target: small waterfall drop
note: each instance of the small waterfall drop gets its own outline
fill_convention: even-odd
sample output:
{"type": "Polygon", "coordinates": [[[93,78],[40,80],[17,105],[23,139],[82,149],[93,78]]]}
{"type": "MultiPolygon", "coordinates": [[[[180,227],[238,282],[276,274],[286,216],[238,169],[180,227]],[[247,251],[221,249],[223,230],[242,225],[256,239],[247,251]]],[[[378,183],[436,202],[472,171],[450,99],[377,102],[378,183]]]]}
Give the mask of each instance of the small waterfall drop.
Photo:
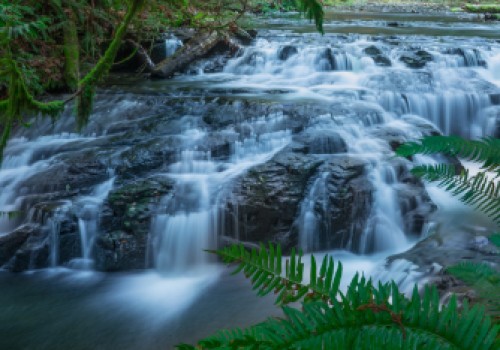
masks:
{"type": "Polygon", "coordinates": [[[171,36],[165,40],[165,53],[166,57],[172,57],[176,52],[179,48],[183,46],[183,42],[175,36],[171,36]]]}
{"type": "Polygon", "coordinates": [[[88,270],[93,268],[94,261],[92,256],[93,248],[99,228],[100,209],[104,201],[113,187],[115,176],[105,182],[95,187],[91,195],[80,198],[74,205],[74,206],[78,220],[78,227],[80,235],[81,247],[81,258],[74,259],[69,262],[69,266],[73,268],[88,270]]]}
{"type": "MultiPolygon", "coordinates": [[[[327,213],[328,207],[328,199],[326,183],[328,172],[324,172],[315,180],[307,196],[303,201],[301,207],[301,211],[299,217],[299,247],[305,252],[312,252],[316,250],[321,250],[318,234],[320,231],[320,226],[322,218],[318,216],[316,206],[320,204],[323,213],[327,213]]],[[[329,231],[327,227],[326,231],[329,231]]]]}

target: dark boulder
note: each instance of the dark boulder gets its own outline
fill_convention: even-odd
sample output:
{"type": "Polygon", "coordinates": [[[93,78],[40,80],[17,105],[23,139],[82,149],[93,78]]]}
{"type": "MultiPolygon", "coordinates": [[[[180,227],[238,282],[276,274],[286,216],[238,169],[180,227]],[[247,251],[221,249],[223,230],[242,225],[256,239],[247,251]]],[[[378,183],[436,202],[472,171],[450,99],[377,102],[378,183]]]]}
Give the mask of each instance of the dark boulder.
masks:
{"type": "Polygon", "coordinates": [[[294,153],[286,148],[268,162],[252,169],[235,184],[233,191],[233,200],[227,202],[224,218],[225,231],[227,235],[237,238],[238,240],[257,243],[267,241],[279,243],[287,250],[297,245],[297,235],[291,235],[291,228],[294,222],[308,182],[322,162],[313,157],[294,153]]]}
{"type": "Polygon", "coordinates": [[[27,224],[18,228],[14,231],[5,235],[0,236],[0,266],[2,266],[10,260],[20,248],[21,248],[28,238],[34,234],[35,230],[39,229],[39,227],[35,225],[27,224]]]}
{"type": "Polygon", "coordinates": [[[50,251],[49,247],[48,232],[39,225],[29,224],[22,226],[9,235],[20,236],[15,244],[11,245],[10,254],[15,247],[15,253],[5,265],[4,267],[10,271],[15,272],[21,272],[30,269],[49,267],[49,255],[50,251]],[[20,241],[24,242],[19,246],[20,241]]]}
{"type": "Polygon", "coordinates": [[[405,53],[401,55],[400,60],[401,61],[405,63],[409,68],[414,68],[416,69],[425,67],[427,63],[432,61],[433,60],[433,56],[429,53],[428,52],[423,50],[420,50],[414,53],[405,53]]]}
{"type": "Polygon", "coordinates": [[[372,45],[362,50],[367,55],[372,58],[377,65],[382,66],[388,67],[392,66],[392,64],[391,59],[384,55],[382,50],[377,47],[373,45],[372,45]]]}
{"type": "Polygon", "coordinates": [[[162,196],[168,194],[173,188],[172,180],[162,177],[155,177],[129,182],[111,191],[101,213],[101,225],[94,250],[96,270],[105,271],[114,271],[134,269],[142,269],[146,267],[146,254],[150,227],[155,208],[162,196]]]}
{"type": "Polygon", "coordinates": [[[340,135],[335,130],[321,129],[309,129],[294,138],[303,145],[303,152],[313,154],[328,154],[343,153],[347,151],[347,145],[340,135]]]}
{"type": "Polygon", "coordinates": [[[320,218],[319,239],[319,245],[322,249],[349,248],[356,252],[359,248],[360,240],[370,215],[372,206],[374,188],[367,176],[366,165],[366,160],[350,155],[338,155],[327,162],[320,168],[319,173],[327,172],[328,174],[325,180],[327,193],[327,206],[315,205],[315,210],[320,218]]]}
{"type": "Polygon", "coordinates": [[[295,46],[287,45],[286,46],[280,47],[278,51],[278,58],[283,61],[284,61],[288,60],[291,56],[295,55],[298,53],[298,49],[295,46]]]}

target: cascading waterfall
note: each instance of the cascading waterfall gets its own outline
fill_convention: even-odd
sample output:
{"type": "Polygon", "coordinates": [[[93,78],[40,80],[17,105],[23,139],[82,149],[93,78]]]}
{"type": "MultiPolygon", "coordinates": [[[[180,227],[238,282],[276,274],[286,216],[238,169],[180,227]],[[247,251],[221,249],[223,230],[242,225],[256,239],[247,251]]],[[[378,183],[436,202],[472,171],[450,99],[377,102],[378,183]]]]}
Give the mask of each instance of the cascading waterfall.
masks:
{"type": "Polygon", "coordinates": [[[301,210],[298,221],[299,221],[299,247],[305,252],[312,252],[316,250],[321,250],[317,234],[319,232],[321,219],[315,209],[317,202],[323,208],[322,212],[326,213],[328,207],[326,181],[328,173],[324,172],[315,180],[307,196],[304,200],[301,206],[301,210]]]}
{"type": "Polygon", "coordinates": [[[60,236],[61,222],[65,219],[68,214],[68,210],[70,209],[71,203],[68,201],[56,209],[53,214],[48,220],[48,224],[50,232],[49,238],[50,242],[49,251],[49,267],[54,268],[60,265],[59,256],[60,236]]]}
{"type": "Polygon", "coordinates": [[[100,210],[104,201],[113,187],[115,177],[111,177],[110,179],[95,187],[91,195],[80,198],[74,205],[77,217],[81,243],[81,258],[74,259],[68,263],[70,267],[84,270],[92,269],[94,261],[93,262],[92,253],[95,239],[99,229],[100,210]]]}
{"type": "MultiPolygon", "coordinates": [[[[234,178],[252,167],[269,159],[277,152],[290,142],[291,134],[287,130],[276,132],[268,131],[275,123],[279,123],[279,116],[273,120],[257,120],[250,124],[253,130],[250,136],[234,143],[229,161],[219,162],[212,160],[210,152],[197,151],[189,148],[181,151],[177,161],[169,167],[168,176],[176,182],[173,196],[168,196],[163,199],[159,209],[161,213],[156,216],[152,225],[152,238],[151,242],[154,248],[154,257],[156,269],[162,274],[173,275],[192,273],[200,273],[207,269],[212,258],[203,250],[216,248],[220,229],[218,224],[221,213],[220,209],[227,197],[222,194],[224,187],[234,178]]],[[[206,136],[204,132],[195,129],[186,131],[185,135],[197,134],[199,138],[206,136]]],[[[187,145],[193,140],[188,138],[187,145]]]]}
{"type": "Polygon", "coordinates": [[[483,132],[481,126],[482,122],[481,113],[491,105],[490,97],[484,94],[470,93],[455,90],[457,91],[446,91],[437,94],[433,93],[422,93],[418,94],[414,93],[401,94],[389,92],[385,93],[381,96],[381,103],[388,111],[393,112],[399,115],[408,114],[412,114],[421,116],[431,121],[441,129],[445,134],[452,135],[459,135],[467,138],[480,136],[483,132]],[[469,125],[469,128],[463,128],[463,125],[469,125]]]}

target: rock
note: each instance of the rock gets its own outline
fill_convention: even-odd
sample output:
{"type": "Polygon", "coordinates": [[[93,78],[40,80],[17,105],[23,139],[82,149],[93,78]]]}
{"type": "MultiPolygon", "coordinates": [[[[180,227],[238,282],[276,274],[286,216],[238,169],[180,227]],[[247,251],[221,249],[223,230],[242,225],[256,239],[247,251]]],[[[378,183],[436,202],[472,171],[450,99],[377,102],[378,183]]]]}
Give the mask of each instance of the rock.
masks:
{"type": "Polygon", "coordinates": [[[405,63],[409,68],[423,68],[427,63],[432,61],[433,59],[432,55],[426,51],[420,50],[414,53],[405,53],[401,55],[400,60],[401,61],[405,63]]]}
{"type": "Polygon", "coordinates": [[[388,57],[383,54],[382,50],[373,45],[363,49],[363,52],[372,58],[376,64],[380,66],[384,66],[388,67],[392,66],[392,62],[391,61],[388,57]]]}
{"type": "Polygon", "coordinates": [[[28,224],[22,226],[11,234],[23,236],[15,245],[11,245],[11,249],[15,246],[16,250],[14,254],[10,259],[5,266],[6,269],[13,272],[21,272],[29,269],[44,268],[49,265],[49,249],[48,232],[39,225],[33,224],[28,224]],[[22,245],[18,245],[22,239],[22,245]]]}
{"type": "Polygon", "coordinates": [[[35,230],[40,229],[35,225],[28,224],[21,226],[14,231],[3,236],[0,236],[0,266],[2,266],[10,260],[26,241],[30,236],[34,234],[35,230]]]}
{"type": "Polygon", "coordinates": [[[146,255],[149,231],[153,214],[153,210],[161,198],[172,190],[173,186],[172,180],[162,177],[155,177],[128,182],[111,191],[102,211],[100,231],[94,249],[96,269],[102,271],[116,271],[147,268],[146,255]]]}
{"type": "Polygon", "coordinates": [[[332,130],[322,129],[308,129],[303,133],[294,138],[295,140],[304,145],[303,152],[313,154],[327,154],[342,153],[347,152],[347,146],[345,142],[340,135],[336,132],[332,130]]]}
{"type": "Polygon", "coordinates": [[[444,53],[448,54],[461,56],[464,60],[465,66],[470,67],[479,66],[486,67],[487,65],[479,50],[475,49],[451,48],[453,49],[449,49],[444,53]]]}
{"type": "Polygon", "coordinates": [[[398,22],[387,22],[387,26],[390,27],[399,27],[402,25],[398,22]]]}
{"type": "Polygon", "coordinates": [[[124,178],[132,178],[140,176],[159,168],[163,167],[165,163],[173,161],[176,151],[175,147],[173,146],[175,142],[172,138],[153,138],[146,141],[134,143],[133,145],[120,154],[119,162],[116,167],[116,174],[124,178]]]}
{"type": "Polygon", "coordinates": [[[316,64],[322,72],[323,71],[330,71],[335,70],[336,65],[335,60],[334,54],[331,48],[327,48],[318,56],[316,60],[316,64]]]}
{"type": "Polygon", "coordinates": [[[483,263],[488,263],[500,269],[500,255],[491,249],[485,249],[485,247],[495,247],[490,243],[479,250],[476,243],[477,237],[475,232],[469,228],[448,223],[443,225],[438,224],[435,232],[428,237],[418,243],[408,251],[389,257],[389,261],[401,258],[411,261],[422,269],[429,269],[432,265],[436,263],[446,268],[464,261],[483,263]]]}
{"type": "Polygon", "coordinates": [[[297,235],[290,232],[293,224],[308,181],[316,171],[321,162],[313,157],[294,153],[287,148],[276,155],[271,161],[253,168],[234,185],[232,200],[227,202],[224,217],[224,225],[227,236],[246,242],[257,243],[268,241],[281,244],[285,251],[297,245],[297,235]]]}
{"type": "Polygon", "coordinates": [[[35,194],[57,192],[66,192],[70,194],[72,190],[77,189],[79,193],[85,194],[90,192],[93,187],[109,178],[108,169],[96,156],[96,150],[86,149],[80,152],[75,152],[62,156],[60,161],[28,178],[20,183],[18,191],[22,194],[35,194]]]}
{"type": "Polygon", "coordinates": [[[291,56],[295,55],[298,53],[298,49],[295,46],[287,45],[286,46],[280,47],[278,51],[278,58],[283,61],[284,61],[288,60],[291,56]]]}
{"type": "Polygon", "coordinates": [[[326,162],[319,170],[320,173],[329,172],[326,179],[327,199],[326,213],[323,206],[319,205],[314,206],[321,219],[319,231],[319,245],[324,249],[345,248],[349,246],[354,251],[359,251],[360,239],[371,213],[372,199],[374,189],[367,176],[365,160],[351,155],[339,155],[326,162]]]}

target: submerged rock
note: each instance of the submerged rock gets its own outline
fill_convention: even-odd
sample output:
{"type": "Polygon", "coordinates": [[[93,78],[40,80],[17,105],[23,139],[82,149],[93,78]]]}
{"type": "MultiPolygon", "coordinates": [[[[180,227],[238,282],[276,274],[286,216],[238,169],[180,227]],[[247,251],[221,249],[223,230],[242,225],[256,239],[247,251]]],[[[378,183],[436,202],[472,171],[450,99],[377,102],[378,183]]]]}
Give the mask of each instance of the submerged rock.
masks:
{"type": "Polygon", "coordinates": [[[295,46],[287,45],[282,47],[278,49],[278,58],[283,61],[285,61],[287,60],[294,55],[298,54],[298,50],[295,46]]]}
{"type": "Polygon", "coordinates": [[[420,50],[414,53],[405,53],[400,57],[400,61],[404,62],[409,68],[423,68],[427,63],[432,61],[433,60],[433,56],[429,53],[428,52],[423,50],[420,50]]]}

